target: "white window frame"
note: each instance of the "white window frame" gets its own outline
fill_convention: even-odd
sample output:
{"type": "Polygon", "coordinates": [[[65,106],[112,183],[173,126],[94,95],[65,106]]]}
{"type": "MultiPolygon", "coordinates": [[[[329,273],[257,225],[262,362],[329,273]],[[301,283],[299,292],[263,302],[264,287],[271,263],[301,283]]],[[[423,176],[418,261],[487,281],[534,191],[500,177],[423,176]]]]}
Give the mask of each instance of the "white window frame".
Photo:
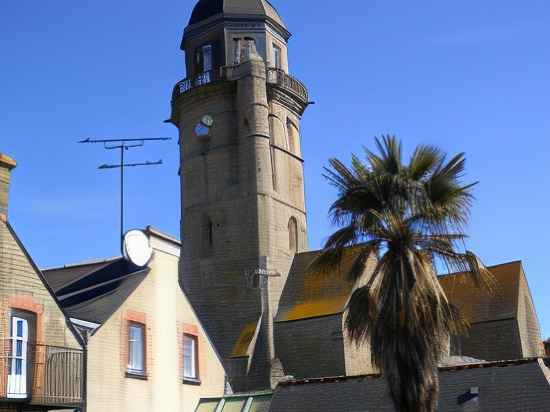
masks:
{"type": "Polygon", "coordinates": [[[9,371],[7,382],[7,397],[10,399],[24,399],[28,398],[27,380],[28,380],[28,351],[29,329],[29,323],[26,319],[16,316],[12,316],[11,321],[11,330],[10,334],[11,346],[11,353],[9,371]],[[22,326],[20,334],[18,329],[19,323],[22,326]]]}
{"type": "Polygon", "coordinates": [[[145,375],[146,371],[146,338],[145,325],[135,322],[130,322],[128,325],[128,360],[127,371],[129,374],[140,375],[145,375]],[[140,330],[140,335],[138,339],[133,339],[132,330],[140,330]],[[141,359],[133,359],[137,349],[141,355],[141,359]]]}
{"type": "Polygon", "coordinates": [[[199,381],[198,355],[198,338],[196,335],[188,334],[187,333],[183,335],[183,376],[185,380],[199,381]],[[190,355],[186,355],[186,348],[188,347],[188,343],[192,343],[190,355]],[[191,370],[188,370],[189,363],[188,358],[190,356],[191,362],[191,370]]]}

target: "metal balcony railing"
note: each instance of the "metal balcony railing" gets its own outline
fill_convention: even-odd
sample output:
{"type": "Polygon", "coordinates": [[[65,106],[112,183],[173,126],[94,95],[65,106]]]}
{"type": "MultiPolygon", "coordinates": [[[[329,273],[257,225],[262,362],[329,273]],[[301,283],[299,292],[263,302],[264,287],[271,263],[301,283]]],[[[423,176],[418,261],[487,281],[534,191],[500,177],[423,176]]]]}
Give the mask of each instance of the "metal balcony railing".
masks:
{"type": "Polygon", "coordinates": [[[268,83],[276,85],[284,89],[293,93],[303,100],[306,104],[309,100],[308,91],[304,84],[297,79],[290,75],[285,72],[284,70],[275,68],[267,68],[267,79],[268,83]]]}
{"type": "Polygon", "coordinates": [[[82,350],[76,349],[13,341],[12,338],[0,341],[1,348],[0,357],[0,402],[25,402],[35,405],[40,405],[60,407],[79,407],[83,402],[82,390],[83,378],[84,359],[82,350]]]}
{"type": "Polygon", "coordinates": [[[220,80],[219,73],[218,71],[210,70],[202,73],[192,79],[185,79],[178,82],[174,88],[172,96],[172,100],[178,99],[178,97],[194,88],[209,84],[214,82],[220,80]]]}
{"type": "MultiPolygon", "coordinates": [[[[295,95],[305,103],[308,103],[309,98],[307,89],[302,82],[285,72],[284,70],[275,68],[267,68],[267,83],[283,89],[295,95]]],[[[200,74],[194,78],[181,80],[174,87],[172,95],[172,101],[176,100],[180,96],[195,88],[222,80],[219,70],[212,70],[200,74]]]]}

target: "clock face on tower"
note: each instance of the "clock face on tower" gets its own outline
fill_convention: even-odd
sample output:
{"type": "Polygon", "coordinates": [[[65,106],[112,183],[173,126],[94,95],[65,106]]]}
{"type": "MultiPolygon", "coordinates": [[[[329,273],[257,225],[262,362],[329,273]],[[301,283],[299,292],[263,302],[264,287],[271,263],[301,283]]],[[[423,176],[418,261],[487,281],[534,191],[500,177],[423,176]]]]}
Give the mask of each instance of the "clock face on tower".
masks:
{"type": "Polygon", "coordinates": [[[210,132],[212,127],[214,124],[214,120],[212,116],[210,115],[204,115],[201,119],[199,123],[196,125],[194,130],[197,137],[206,137],[210,136],[210,132]]]}
{"type": "Polygon", "coordinates": [[[212,116],[210,115],[204,115],[201,120],[202,123],[206,126],[210,128],[211,127],[214,125],[214,120],[212,116]]]}

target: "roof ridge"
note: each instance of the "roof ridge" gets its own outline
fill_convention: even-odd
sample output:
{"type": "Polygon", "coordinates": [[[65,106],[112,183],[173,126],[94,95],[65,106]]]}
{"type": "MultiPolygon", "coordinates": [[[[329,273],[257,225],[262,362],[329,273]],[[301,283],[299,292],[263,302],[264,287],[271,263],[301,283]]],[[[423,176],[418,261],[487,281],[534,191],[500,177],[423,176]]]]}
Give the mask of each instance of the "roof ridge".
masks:
{"type": "MultiPolygon", "coordinates": [[[[438,367],[439,372],[449,372],[462,370],[491,368],[496,367],[504,367],[519,366],[539,362],[540,359],[544,359],[546,358],[534,357],[530,358],[511,360],[493,361],[459,365],[454,366],[438,367]]],[[[308,384],[321,383],[332,383],[357,379],[377,379],[383,376],[379,373],[374,373],[372,374],[368,374],[349,376],[321,377],[317,378],[308,378],[285,381],[279,383],[280,386],[287,386],[308,384]]]]}
{"type": "Polygon", "coordinates": [[[122,258],[122,256],[114,256],[116,257],[104,258],[92,259],[85,261],[59,266],[50,267],[41,269],[44,272],[57,270],[70,269],[85,266],[98,264],[105,263],[110,263],[122,258]]]}
{"type": "MultiPolygon", "coordinates": [[[[510,266],[508,265],[518,264],[522,265],[523,261],[523,260],[519,259],[521,260],[516,260],[498,264],[487,266],[486,267],[488,270],[504,266],[510,266]]],[[[463,274],[467,272],[462,272],[458,271],[460,272],[456,272],[438,275],[439,278],[442,278],[456,276],[463,274]]]]}

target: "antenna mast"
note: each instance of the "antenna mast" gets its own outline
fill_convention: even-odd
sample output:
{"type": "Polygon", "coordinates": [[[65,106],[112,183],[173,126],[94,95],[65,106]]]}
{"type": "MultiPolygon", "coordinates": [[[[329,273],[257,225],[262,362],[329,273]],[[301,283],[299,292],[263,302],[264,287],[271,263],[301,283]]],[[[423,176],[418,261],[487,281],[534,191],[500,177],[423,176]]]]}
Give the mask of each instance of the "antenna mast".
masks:
{"type": "Polygon", "coordinates": [[[120,164],[103,164],[97,169],[101,170],[120,169],[120,241],[121,253],[124,253],[123,248],[124,226],[124,188],[125,168],[130,167],[155,166],[163,164],[162,160],[154,161],[155,162],[149,161],[138,163],[125,163],[125,152],[133,148],[143,147],[146,142],[156,142],[173,140],[172,138],[164,137],[159,138],[145,138],[99,139],[88,138],[77,142],[80,144],[103,144],[105,150],[120,150],[120,164]]]}

